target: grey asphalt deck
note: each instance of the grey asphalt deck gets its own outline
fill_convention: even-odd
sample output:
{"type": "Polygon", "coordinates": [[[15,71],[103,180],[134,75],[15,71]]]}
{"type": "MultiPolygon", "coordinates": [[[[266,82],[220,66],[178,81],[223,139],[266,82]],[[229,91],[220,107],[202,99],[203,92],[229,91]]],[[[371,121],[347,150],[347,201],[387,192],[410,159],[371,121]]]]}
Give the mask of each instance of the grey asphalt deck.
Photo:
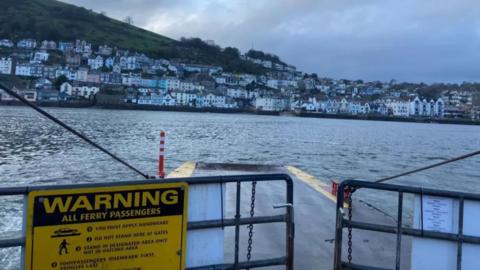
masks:
{"type": "MultiPolygon", "coordinates": [[[[266,173],[289,173],[294,181],[295,245],[295,269],[303,270],[314,269],[333,269],[333,262],[335,230],[335,206],[334,202],[312,188],[303,181],[287,171],[284,167],[268,166],[223,166],[219,164],[205,164],[199,163],[192,176],[253,174],[266,173]]],[[[367,264],[371,266],[394,269],[395,257],[396,235],[353,230],[353,262],[357,264],[367,264]]],[[[283,224],[265,224],[256,226],[254,231],[252,259],[262,259],[281,256],[285,254],[285,239],[284,232],[285,228],[283,224]]],[[[255,213],[260,215],[279,214],[285,210],[275,209],[271,206],[285,201],[285,184],[268,182],[257,184],[256,207],[255,213]]],[[[396,226],[395,221],[390,217],[354,199],[354,204],[353,220],[396,226]]],[[[226,218],[233,218],[235,206],[235,185],[227,185],[225,214],[226,218]]],[[[233,228],[225,229],[225,261],[233,261],[234,232],[233,228]]],[[[242,217],[248,216],[250,208],[250,183],[242,187],[242,217]]],[[[410,239],[405,236],[402,240],[402,269],[409,269],[409,261],[410,239]]],[[[245,259],[247,232],[246,227],[241,228],[241,260],[245,259]]],[[[345,229],[343,255],[346,261],[346,231],[345,229]]],[[[281,267],[270,267],[265,269],[284,269],[281,267]]]]}

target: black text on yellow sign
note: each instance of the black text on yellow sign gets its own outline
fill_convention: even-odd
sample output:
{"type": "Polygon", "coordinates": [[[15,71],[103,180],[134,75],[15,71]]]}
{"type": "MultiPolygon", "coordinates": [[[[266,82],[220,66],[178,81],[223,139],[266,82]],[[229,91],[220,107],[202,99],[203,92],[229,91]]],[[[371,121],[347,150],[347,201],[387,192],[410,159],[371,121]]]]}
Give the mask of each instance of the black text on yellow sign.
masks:
{"type": "Polygon", "coordinates": [[[153,184],[59,190],[32,191],[29,195],[26,248],[25,253],[25,269],[30,270],[158,270],[185,269],[185,253],[187,214],[187,195],[188,185],[184,183],[166,183],[162,184],[153,184]]]}

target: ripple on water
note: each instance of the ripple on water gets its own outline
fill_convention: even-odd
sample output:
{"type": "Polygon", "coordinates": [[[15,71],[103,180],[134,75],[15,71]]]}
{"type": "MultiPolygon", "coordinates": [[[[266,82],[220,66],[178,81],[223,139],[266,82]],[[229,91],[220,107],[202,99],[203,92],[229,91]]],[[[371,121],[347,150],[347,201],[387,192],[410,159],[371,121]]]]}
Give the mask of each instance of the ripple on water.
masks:
{"type": "MultiPolygon", "coordinates": [[[[159,130],[167,131],[166,146],[167,169],[171,170],[187,160],[214,162],[289,164],[300,167],[324,181],[335,179],[376,179],[437,161],[480,148],[480,127],[470,126],[360,121],[243,115],[132,111],[119,111],[88,109],[48,109],[49,112],[77,128],[105,147],[149,174],[155,173],[158,153],[159,130]]],[[[28,108],[20,107],[0,107],[0,185],[6,186],[82,183],[141,179],[140,177],[41,117],[28,108]]],[[[396,180],[393,183],[455,189],[467,185],[470,191],[480,192],[480,159],[476,158],[443,168],[396,180]]],[[[18,211],[19,201],[0,202],[0,230],[19,228],[21,222],[18,211]]],[[[358,196],[373,205],[390,209],[394,203],[387,197],[363,193],[358,196]]],[[[1,269],[10,269],[18,259],[16,251],[0,254],[1,269]]]]}

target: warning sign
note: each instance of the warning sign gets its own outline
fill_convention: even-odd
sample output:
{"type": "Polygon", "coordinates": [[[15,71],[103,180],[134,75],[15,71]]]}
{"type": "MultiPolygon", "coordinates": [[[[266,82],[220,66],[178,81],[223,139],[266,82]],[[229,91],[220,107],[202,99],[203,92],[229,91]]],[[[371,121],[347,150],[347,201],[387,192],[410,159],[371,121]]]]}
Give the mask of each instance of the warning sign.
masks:
{"type": "Polygon", "coordinates": [[[33,191],[29,195],[26,248],[25,255],[25,269],[30,270],[160,270],[185,269],[185,251],[187,216],[187,191],[188,187],[186,183],[167,183],[163,184],[154,184],[60,190],[33,191]]]}

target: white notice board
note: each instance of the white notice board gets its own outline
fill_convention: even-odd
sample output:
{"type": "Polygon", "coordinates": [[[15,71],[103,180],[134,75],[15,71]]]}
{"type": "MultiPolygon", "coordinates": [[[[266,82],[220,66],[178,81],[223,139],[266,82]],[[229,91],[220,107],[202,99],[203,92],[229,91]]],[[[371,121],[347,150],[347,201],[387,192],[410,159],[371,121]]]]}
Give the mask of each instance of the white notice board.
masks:
{"type": "MultiPolygon", "coordinates": [[[[414,228],[423,230],[458,234],[459,210],[459,201],[453,199],[441,197],[423,195],[423,197],[416,195],[414,209],[414,228]]],[[[412,244],[411,270],[427,270],[431,269],[442,270],[456,269],[457,251],[457,243],[455,242],[417,237],[413,237],[412,244]]],[[[464,201],[464,223],[463,232],[465,235],[480,236],[480,202],[468,201],[464,201]]],[[[462,257],[462,270],[475,270],[479,269],[476,258],[480,252],[480,245],[463,244],[462,257]]]]}

